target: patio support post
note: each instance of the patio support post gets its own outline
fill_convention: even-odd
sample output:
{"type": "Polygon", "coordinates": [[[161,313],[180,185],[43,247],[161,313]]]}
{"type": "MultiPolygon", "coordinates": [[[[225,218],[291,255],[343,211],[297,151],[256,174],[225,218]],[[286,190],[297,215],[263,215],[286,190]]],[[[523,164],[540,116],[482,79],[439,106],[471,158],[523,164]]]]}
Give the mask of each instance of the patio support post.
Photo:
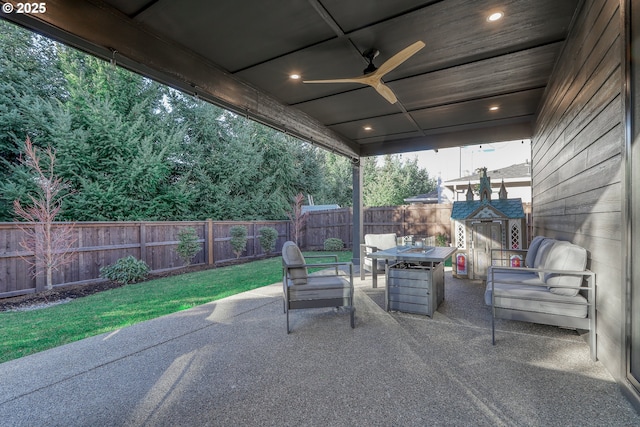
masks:
{"type": "Polygon", "coordinates": [[[352,252],[353,254],[352,261],[354,265],[360,265],[360,244],[363,243],[363,200],[362,196],[363,186],[363,170],[361,165],[360,158],[353,158],[352,175],[352,185],[353,189],[352,194],[353,201],[352,216],[353,225],[352,226],[352,252]]]}

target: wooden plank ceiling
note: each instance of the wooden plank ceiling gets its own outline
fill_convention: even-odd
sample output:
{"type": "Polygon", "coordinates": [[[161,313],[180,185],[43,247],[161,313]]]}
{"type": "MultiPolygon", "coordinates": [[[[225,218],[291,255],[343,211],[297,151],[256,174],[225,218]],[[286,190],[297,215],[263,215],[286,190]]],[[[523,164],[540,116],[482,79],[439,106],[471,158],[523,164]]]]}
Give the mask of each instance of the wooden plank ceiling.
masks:
{"type": "Polygon", "coordinates": [[[124,66],[342,154],[353,157],[530,138],[537,109],[580,0],[440,0],[214,0],[48,0],[45,14],[4,14],[0,16],[107,59],[112,59],[124,66]],[[329,79],[360,76],[367,64],[361,53],[372,47],[380,51],[374,62],[377,66],[419,39],[427,46],[382,78],[399,99],[392,105],[370,87],[354,83],[304,84],[302,80],[329,79]],[[486,18],[498,10],[505,16],[494,23],[486,18]],[[289,77],[293,72],[303,77],[295,81],[289,77]]]}

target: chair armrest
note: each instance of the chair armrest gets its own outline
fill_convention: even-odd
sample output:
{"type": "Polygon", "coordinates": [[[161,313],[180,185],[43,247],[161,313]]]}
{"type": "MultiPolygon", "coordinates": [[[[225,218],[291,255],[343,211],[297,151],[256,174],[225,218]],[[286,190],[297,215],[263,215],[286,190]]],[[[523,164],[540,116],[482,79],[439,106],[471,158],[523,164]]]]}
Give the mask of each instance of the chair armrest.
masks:
{"type": "Polygon", "coordinates": [[[305,256],[305,259],[316,259],[327,258],[331,258],[335,261],[333,262],[338,262],[338,255],[332,254],[326,254],[322,255],[309,255],[305,256]]]}
{"type": "Polygon", "coordinates": [[[284,267],[288,269],[291,268],[305,268],[303,267],[312,268],[324,267],[347,266],[353,263],[352,262],[332,262],[328,263],[315,263],[293,264],[287,265],[284,267]]]}
{"type": "Polygon", "coordinates": [[[528,252],[528,249],[508,249],[496,248],[492,248],[491,251],[492,255],[495,252],[509,252],[525,254],[528,252]]]}
{"type": "Polygon", "coordinates": [[[340,271],[338,267],[343,266],[349,266],[350,273],[352,276],[353,266],[353,262],[332,262],[330,263],[314,263],[296,264],[286,265],[283,267],[286,271],[286,275],[288,275],[288,270],[292,268],[326,268],[335,267],[335,274],[339,276],[339,271],[340,271]]]}
{"type": "Polygon", "coordinates": [[[366,257],[367,251],[368,248],[371,251],[368,253],[376,252],[380,249],[376,246],[364,244],[360,244],[361,251],[362,255],[363,253],[366,257]]]}
{"type": "Polygon", "coordinates": [[[595,275],[595,273],[589,270],[557,270],[540,268],[518,267],[496,266],[491,266],[492,271],[525,271],[541,273],[557,274],[572,275],[581,275],[585,276],[590,275],[595,275]]]}
{"type": "MultiPolygon", "coordinates": [[[[595,291],[595,273],[590,270],[558,270],[539,268],[517,267],[511,267],[491,266],[491,290],[494,286],[494,273],[500,271],[515,271],[519,272],[526,271],[537,273],[579,276],[587,276],[587,286],[554,286],[554,288],[565,288],[585,290],[591,292],[595,291]]],[[[517,284],[521,284],[521,282],[516,280],[506,280],[499,283],[517,284]]],[[[543,283],[538,284],[534,283],[528,283],[528,285],[548,287],[549,286],[543,283]]]]}

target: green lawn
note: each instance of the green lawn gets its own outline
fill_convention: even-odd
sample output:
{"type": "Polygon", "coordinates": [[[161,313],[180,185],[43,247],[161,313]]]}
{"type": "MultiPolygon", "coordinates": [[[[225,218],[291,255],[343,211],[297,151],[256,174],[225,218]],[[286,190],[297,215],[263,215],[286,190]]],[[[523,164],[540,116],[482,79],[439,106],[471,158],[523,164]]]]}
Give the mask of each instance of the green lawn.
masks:
{"type": "MultiPolygon", "coordinates": [[[[216,300],[238,293],[268,285],[281,281],[281,257],[276,257],[244,264],[173,276],[125,286],[74,300],[70,302],[39,310],[20,312],[0,312],[0,363],[92,336],[122,328],[140,322],[216,300]]],[[[339,261],[351,261],[352,252],[340,252],[339,261]]],[[[324,252],[313,252],[306,255],[318,255],[324,252]]]]}

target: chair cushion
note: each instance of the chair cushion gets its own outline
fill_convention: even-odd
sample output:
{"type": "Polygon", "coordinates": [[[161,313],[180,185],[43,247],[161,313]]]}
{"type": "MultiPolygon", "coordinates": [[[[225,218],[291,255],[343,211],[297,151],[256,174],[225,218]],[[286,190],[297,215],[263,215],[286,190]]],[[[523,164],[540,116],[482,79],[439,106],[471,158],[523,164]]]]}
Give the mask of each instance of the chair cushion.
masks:
{"type": "Polygon", "coordinates": [[[397,238],[395,233],[389,233],[387,234],[368,234],[364,236],[365,244],[370,246],[374,246],[381,250],[389,249],[397,246],[397,238]]]}
{"type": "MultiPolygon", "coordinates": [[[[396,247],[397,245],[397,238],[395,233],[388,233],[386,234],[368,234],[364,236],[365,245],[375,247],[379,250],[384,250],[396,247]]],[[[381,259],[373,261],[372,259],[365,256],[363,263],[365,270],[371,271],[375,262],[376,272],[385,272],[385,260],[381,259]]],[[[365,252],[368,254],[373,252],[371,248],[367,247],[365,252]]]]}
{"type": "MultiPolygon", "coordinates": [[[[545,265],[545,269],[558,270],[563,270],[584,271],[587,264],[587,250],[569,242],[557,241],[550,250],[545,265]]],[[[576,296],[579,291],[578,287],[582,285],[583,276],[573,275],[567,275],[547,273],[543,279],[553,294],[561,295],[576,296]],[[565,288],[561,286],[572,286],[576,288],[565,288]]]]}
{"type": "MultiPolygon", "coordinates": [[[[283,262],[286,266],[295,265],[301,265],[305,264],[305,260],[298,246],[291,242],[285,242],[282,251],[282,256],[283,262]]],[[[308,272],[306,267],[297,267],[289,269],[289,277],[294,285],[303,285],[307,283],[308,272]]]]}
{"type": "Polygon", "coordinates": [[[534,266],[536,256],[541,243],[545,238],[543,235],[534,237],[529,246],[525,260],[525,266],[529,268],[533,268],[534,266]]]}
{"type": "Polygon", "coordinates": [[[317,276],[313,275],[308,277],[306,285],[298,285],[289,287],[289,299],[293,301],[327,299],[346,298],[350,298],[351,294],[351,287],[349,281],[343,277],[337,276],[317,276]]]}

